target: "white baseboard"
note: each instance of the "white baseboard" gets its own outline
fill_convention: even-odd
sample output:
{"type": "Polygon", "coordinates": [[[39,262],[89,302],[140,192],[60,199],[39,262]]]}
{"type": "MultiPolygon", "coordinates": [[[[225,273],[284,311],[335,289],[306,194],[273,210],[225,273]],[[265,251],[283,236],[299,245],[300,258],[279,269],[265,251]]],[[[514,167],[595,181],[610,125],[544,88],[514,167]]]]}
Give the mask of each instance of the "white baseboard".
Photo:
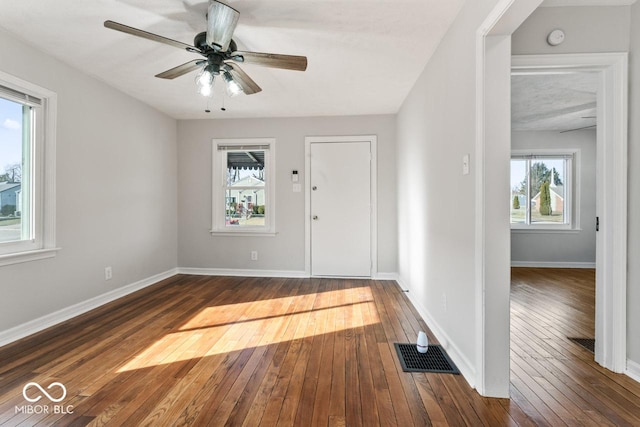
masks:
{"type": "Polygon", "coordinates": [[[302,271],[272,270],[242,269],[209,268],[197,268],[181,267],[177,269],[178,274],[200,275],[211,276],[233,276],[256,277],[270,277],[293,278],[308,278],[309,276],[306,272],[302,271]]]}
{"type": "MultiPolygon", "coordinates": [[[[288,270],[269,270],[247,269],[208,268],[201,268],[181,267],[177,270],[179,274],[204,275],[209,276],[229,276],[252,277],[269,277],[292,278],[311,278],[310,274],[304,271],[288,270]]],[[[374,280],[397,280],[399,274],[395,273],[380,272],[370,278],[374,280]]],[[[325,276],[329,278],[344,278],[349,279],[349,277],[325,276]]],[[[313,276],[313,277],[322,278],[321,276],[313,276]]]]}
{"type": "Polygon", "coordinates": [[[631,360],[627,359],[627,368],[625,372],[626,375],[638,382],[640,382],[640,363],[637,363],[631,360]]]}
{"type": "Polygon", "coordinates": [[[436,337],[440,344],[444,348],[463,376],[472,388],[475,388],[476,372],[469,360],[465,357],[453,341],[449,337],[444,330],[438,323],[414,296],[408,283],[399,278],[397,281],[402,290],[408,290],[405,294],[421,316],[431,331],[436,337]]]}
{"type": "Polygon", "coordinates": [[[588,269],[592,269],[596,268],[595,262],[547,262],[525,261],[517,261],[511,260],[511,267],[519,267],[542,268],[567,268],[588,269]]]}
{"type": "MultiPolygon", "coordinates": [[[[139,290],[152,285],[177,274],[183,274],[217,276],[271,277],[294,278],[308,278],[309,276],[305,271],[266,270],[236,269],[208,268],[175,268],[97,296],[11,328],[0,332],[0,347],[38,332],[82,314],[139,290]]],[[[379,280],[396,280],[397,273],[378,273],[374,279],[379,280]]]]}
{"type": "Polygon", "coordinates": [[[0,331],[0,347],[50,327],[92,310],[117,299],[144,288],[152,285],[177,274],[177,269],[172,269],[167,271],[136,282],[119,288],[62,309],[4,331],[0,331]]]}
{"type": "Polygon", "coordinates": [[[398,273],[388,272],[379,272],[375,274],[374,274],[372,278],[374,280],[379,280],[384,281],[382,280],[394,281],[398,281],[399,277],[398,273]]]}

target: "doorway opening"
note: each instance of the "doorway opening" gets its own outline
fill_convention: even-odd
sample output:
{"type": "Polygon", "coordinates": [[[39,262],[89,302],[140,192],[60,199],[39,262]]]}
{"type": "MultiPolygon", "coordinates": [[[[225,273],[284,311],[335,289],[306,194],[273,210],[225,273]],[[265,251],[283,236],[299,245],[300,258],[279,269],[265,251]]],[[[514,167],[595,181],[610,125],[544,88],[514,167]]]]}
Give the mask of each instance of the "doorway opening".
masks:
{"type": "Polygon", "coordinates": [[[546,70],[573,72],[590,70],[599,73],[598,110],[598,164],[598,212],[600,230],[597,245],[596,328],[596,362],[616,373],[626,370],[626,306],[627,144],[627,57],[626,53],[511,56],[511,35],[540,4],[540,0],[526,0],[519,2],[501,1],[477,31],[477,111],[476,168],[478,176],[476,191],[476,252],[477,356],[476,363],[478,367],[476,387],[484,396],[509,397],[509,342],[510,225],[506,206],[511,202],[508,189],[511,144],[509,116],[510,104],[509,82],[512,70],[540,72],[546,70]]]}
{"type": "MultiPolygon", "coordinates": [[[[541,341],[542,347],[549,345],[544,354],[557,354],[555,349],[574,342],[594,344],[595,338],[595,293],[597,194],[596,164],[597,140],[597,95],[600,77],[597,71],[553,72],[548,70],[535,72],[513,70],[511,78],[511,157],[510,166],[511,282],[511,332],[512,364],[522,361],[514,349],[524,350],[514,331],[526,332],[531,340],[545,336],[541,341]],[[546,325],[546,332],[524,326],[534,318],[546,325]]],[[[527,347],[534,354],[539,354],[536,347],[527,347]]]]}

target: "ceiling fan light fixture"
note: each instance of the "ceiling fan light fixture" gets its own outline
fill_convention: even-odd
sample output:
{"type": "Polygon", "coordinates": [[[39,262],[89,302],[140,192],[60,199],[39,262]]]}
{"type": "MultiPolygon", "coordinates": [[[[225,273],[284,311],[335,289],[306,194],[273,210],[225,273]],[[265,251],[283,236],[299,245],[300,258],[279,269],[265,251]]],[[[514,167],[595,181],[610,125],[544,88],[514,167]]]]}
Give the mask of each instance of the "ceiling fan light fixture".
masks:
{"type": "Polygon", "coordinates": [[[241,85],[233,79],[232,75],[226,70],[223,74],[223,79],[225,80],[227,93],[231,98],[242,93],[245,93],[241,85]]]}
{"type": "Polygon", "coordinates": [[[205,65],[196,76],[195,80],[198,86],[212,86],[214,79],[214,75],[211,65],[205,65]]]}
{"type": "Polygon", "coordinates": [[[213,86],[212,84],[210,85],[199,85],[197,90],[199,94],[205,97],[211,97],[213,93],[213,86]]]}
{"type": "Polygon", "coordinates": [[[206,38],[206,43],[212,48],[224,52],[228,50],[231,39],[240,15],[238,11],[227,5],[214,0],[210,2],[208,9],[208,14],[206,38]]]}

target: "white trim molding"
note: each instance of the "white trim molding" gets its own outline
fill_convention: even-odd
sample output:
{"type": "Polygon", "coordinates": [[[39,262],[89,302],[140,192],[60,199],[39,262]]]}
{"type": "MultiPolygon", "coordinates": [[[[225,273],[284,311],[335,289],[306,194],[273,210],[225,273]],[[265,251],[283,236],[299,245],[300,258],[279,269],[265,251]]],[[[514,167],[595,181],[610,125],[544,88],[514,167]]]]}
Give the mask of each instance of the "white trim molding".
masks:
{"type": "Polygon", "coordinates": [[[287,270],[270,270],[248,269],[211,268],[178,267],[177,272],[178,274],[211,276],[227,276],[250,277],[264,277],[287,278],[306,278],[310,276],[305,271],[287,270]]]}
{"type": "Polygon", "coordinates": [[[628,376],[638,382],[640,382],[640,363],[638,363],[628,359],[627,362],[627,367],[625,373],[628,376]]]}
{"type": "Polygon", "coordinates": [[[596,235],[596,303],[595,360],[604,367],[618,373],[624,372],[626,368],[627,310],[626,303],[627,281],[627,226],[628,144],[628,54],[624,52],[606,53],[562,54],[554,55],[516,55],[512,57],[512,69],[514,74],[548,74],[574,72],[595,72],[599,74],[599,85],[597,93],[597,113],[599,125],[597,129],[597,167],[598,171],[596,215],[600,218],[600,230],[596,235]]]}
{"type": "Polygon", "coordinates": [[[542,0],[500,0],[476,32],[476,240],[475,248],[476,268],[476,344],[477,390],[484,396],[509,397],[509,279],[510,251],[508,219],[503,220],[503,207],[509,203],[507,190],[502,197],[502,189],[510,178],[504,166],[510,151],[510,71],[542,73],[583,70],[599,71],[601,76],[598,94],[598,167],[600,174],[598,193],[598,214],[601,220],[601,230],[598,234],[596,297],[596,361],[614,372],[623,372],[626,360],[626,291],[627,121],[627,57],[626,53],[511,56],[511,35],[540,4],[542,0]]]}
{"type": "Polygon", "coordinates": [[[587,269],[596,269],[596,262],[549,262],[527,261],[519,261],[511,260],[511,267],[518,267],[541,268],[564,268],[587,269]]]}
{"type": "Polygon", "coordinates": [[[50,248],[46,249],[42,249],[33,251],[13,253],[12,254],[0,255],[0,266],[2,266],[38,260],[55,257],[57,253],[62,248],[50,248]]]}
{"type": "Polygon", "coordinates": [[[509,203],[510,119],[510,93],[511,35],[540,4],[543,0],[499,0],[476,31],[476,72],[475,209],[475,292],[476,340],[475,347],[476,389],[482,396],[509,398],[510,376],[509,294],[510,232],[508,210],[502,208],[509,203]]]}
{"type": "Polygon", "coordinates": [[[277,234],[275,229],[276,207],[275,192],[276,186],[276,139],[268,137],[260,138],[212,138],[212,214],[211,218],[212,222],[210,233],[215,236],[246,236],[253,237],[260,236],[273,237],[277,234]],[[265,224],[261,226],[236,226],[230,227],[226,225],[225,206],[221,204],[225,199],[225,188],[227,188],[227,150],[236,151],[250,148],[252,146],[257,146],[256,151],[264,151],[264,189],[266,202],[265,207],[265,224]]]}
{"type": "Polygon", "coordinates": [[[371,277],[373,280],[388,281],[398,281],[399,279],[399,274],[396,272],[376,272],[378,273],[371,277]]]}
{"type": "Polygon", "coordinates": [[[32,208],[29,216],[32,222],[29,226],[33,229],[31,240],[22,240],[15,242],[5,242],[0,244],[1,266],[55,257],[60,248],[56,248],[56,146],[57,124],[57,93],[4,72],[0,72],[0,81],[2,85],[21,93],[32,96],[41,100],[40,106],[34,106],[36,113],[35,134],[29,163],[31,171],[29,175],[31,183],[30,197],[32,208]]]}
{"type": "Polygon", "coordinates": [[[0,331],[0,347],[36,333],[97,308],[108,303],[176,275],[178,269],[172,269],[167,271],[119,288],[62,309],[4,331],[0,331]]]}
{"type": "MultiPolygon", "coordinates": [[[[226,276],[249,277],[294,278],[312,278],[306,271],[292,270],[271,270],[249,269],[210,268],[178,267],[177,274],[212,276],[226,276]]],[[[398,273],[390,273],[384,272],[378,273],[374,276],[370,278],[339,277],[335,276],[326,276],[326,278],[361,279],[367,279],[383,281],[398,281],[398,273]]],[[[323,276],[312,276],[315,278],[323,278],[323,276]]]]}

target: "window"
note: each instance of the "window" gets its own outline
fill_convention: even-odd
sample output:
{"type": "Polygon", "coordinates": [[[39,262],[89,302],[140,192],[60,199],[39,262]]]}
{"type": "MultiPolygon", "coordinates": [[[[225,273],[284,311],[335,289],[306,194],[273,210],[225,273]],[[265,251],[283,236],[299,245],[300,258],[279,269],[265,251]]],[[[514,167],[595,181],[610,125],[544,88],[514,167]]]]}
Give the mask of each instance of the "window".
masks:
{"type": "Polygon", "coordinates": [[[54,93],[0,72],[0,265],[4,265],[54,256],[54,194],[55,124],[55,105],[56,97],[54,93]]]}
{"type": "Polygon", "coordinates": [[[573,187],[572,166],[577,153],[521,154],[512,154],[511,161],[511,195],[510,199],[511,223],[513,229],[521,228],[569,229],[574,227],[573,196],[576,192],[573,187]]]}
{"type": "Polygon", "coordinates": [[[275,140],[271,138],[255,138],[251,139],[213,139],[213,195],[212,199],[213,219],[212,233],[221,234],[274,234],[274,162],[275,140]]]}

